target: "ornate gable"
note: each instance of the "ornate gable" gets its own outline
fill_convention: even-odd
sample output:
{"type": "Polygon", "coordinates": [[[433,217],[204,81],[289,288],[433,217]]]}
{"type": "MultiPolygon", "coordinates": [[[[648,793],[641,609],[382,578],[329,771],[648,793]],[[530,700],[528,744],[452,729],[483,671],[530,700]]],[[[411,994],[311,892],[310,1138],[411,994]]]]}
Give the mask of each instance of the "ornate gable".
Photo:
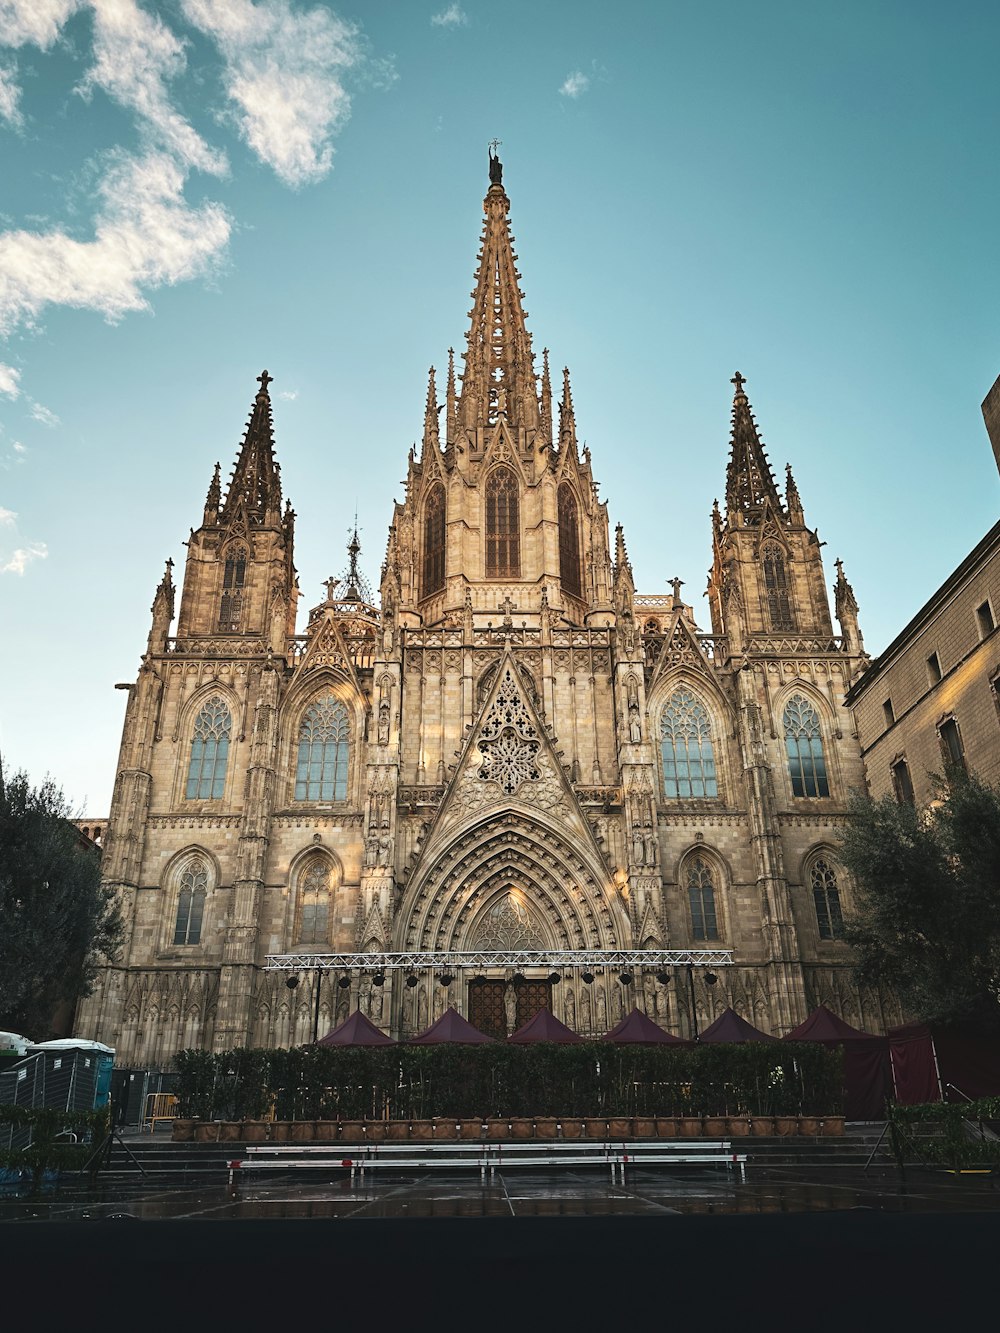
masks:
{"type": "Polygon", "coordinates": [[[703,673],[711,675],[711,668],[703,650],[683,614],[677,613],[672,626],[665,636],[650,673],[648,688],[651,690],[654,683],[660,679],[665,673],[678,667],[691,667],[703,673]]]}

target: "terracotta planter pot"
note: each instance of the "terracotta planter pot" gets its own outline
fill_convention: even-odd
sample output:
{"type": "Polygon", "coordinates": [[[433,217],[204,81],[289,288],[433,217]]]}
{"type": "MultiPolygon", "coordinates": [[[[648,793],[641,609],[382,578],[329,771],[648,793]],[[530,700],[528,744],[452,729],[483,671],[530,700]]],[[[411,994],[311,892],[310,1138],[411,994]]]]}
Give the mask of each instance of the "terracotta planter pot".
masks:
{"type": "Polygon", "coordinates": [[[798,1120],[800,1134],[806,1136],[817,1136],[820,1132],[820,1121],[819,1117],[804,1116],[798,1120]]]}
{"type": "Polygon", "coordinates": [[[623,1139],[633,1137],[633,1123],[631,1117],[616,1117],[609,1120],[609,1133],[611,1138],[616,1139],[623,1139]]]}
{"type": "Polygon", "coordinates": [[[584,1119],[583,1123],[586,1137],[592,1139],[600,1139],[605,1140],[609,1137],[608,1128],[608,1121],[603,1118],[597,1118],[589,1117],[584,1119]]]}
{"type": "Polygon", "coordinates": [[[561,1134],[564,1139],[580,1139],[584,1134],[584,1125],[581,1119],[575,1119],[565,1120],[561,1121],[561,1134]]]}
{"type": "Polygon", "coordinates": [[[559,1121],[554,1117],[535,1118],[535,1136],[540,1139],[554,1139],[558,1137],[559,1121]]]}
{"type": "Polygon", "coordinates": [[[316,1141],[329,1142],[338,1138],[339,1123],[334,1120],[323,1120],[315,1122],[314,1127],[314,1137],[316,1141]]]}
{"type": "Polygon", "coordinates": [[[759,1116],[753,1116],[751,1119],[751,1134],[756,1137],[772,1137],[775,1133],[775,1123],[773,1117],[759,1116]]]}
{"type": "Polygon", "coordinates": [[[291,1123],[287,1121],[276,1121],[271,1123],[270,1141],[284,1143],[289,1141],[291,1123]]]}
{"type": "Polygon", "coordinates": [[[636,1117],[633,1122],[634,1134],[636,1138],[652,1138],[656,1137],[656,1123],[654,1117],[636,1117]]]}
{"type": "Polygon", "coordinates": [[[453,1140],[459,1137],[459,1126],[456,1120],[448,1118],[433,1121],[435,1139],[453,1140]]]}
{"type": "Polygon", "coordinates": [[[386,1138],[387,1122],[382,1120],[375,1120],[366,1122],[366,1136],[369,1141],[376,1142],[383,1142],[386,1138]]]}
{"type": "Polygon", "coordinates": [[[218,1137],[219,1141],[232,1142],[237,1142],[241,1140],[242,1122],[221,1122],[219,1125],[219,1132],[218,1137]]]}
{"type": "Polygon", "coordinates": [[[219,1138],[220,1122],[200,1122],[195,1125],[194,1132],[194,1142],[217,1142],[219,1138]]]}
{"type": "Polygon", "coordinates": [[[525,1140],[533,1137],[534,1121],[529,1117],[511,1118],[510,1125],[511,1137],[516,1140],[525,1140]]]}
{"type": "Polygon", "coordinates": [[[672,1139],[678,1137],[679,1133],[679,1123],[676,1117],[657,1116],[655,1120],[655,1133],[658,1138],[672,1139]]]}
{"type": "Polygon", "coordinates": [[[486,1137],[493,1140],[504,1140],[511,1137],[510,1127],[510,1123],[507,1119],[499,1118],[489,1118],[486,1123],[486,1137]]]}
{"type": "Polygon", "coordinates": [[[835,1136],[840,1137],[844,1135],[845,1131],[845,1117],[825,1117],[822,1122],[822,1134],[828,1136],[835,1136]]]}
{"type": "Polygon", "coordinates": [[[681,1137],[690,1138],[701,1137],[702,1133],[702,1122],[700,1117],[683,1117],[678,1120],[679,1133],[681,1137]]]}
{"type": "Polygon", "coordinates": [[[749,1136],[751,1131],[749,1116],[731,1116],[726,1118],[726,1132],[729,1137],[744,1137],[749,1136]]]}
{"type": "Polygon", "coordinates": [[[195,1128],[197,1123],[194,1119],[174,1119],[172,1123],[172,1141],[177,1142],[188,1142],[193,1141],[195,1128]]]}
{"type": "Polygon", "coordinates": [[[386,1122],[385,1137],[387,1141],[404,1141],[409,1139],[410,1135],[410,1125],[409,1121],[401,1120],[391,1120],[386,1122]]]}
{"type": "Polygon", "coordinates": [[[416,1141],[425,1142],[433,1139],[433,1122],[429,1120],[416,1120],[411,1122],[410,1127],[410,1137],[411,1141],[416,1141]]]}
{"type": "Polygon", "coordinates": [[[727,1128],[727,1117],[715,1116],[707,1116],[703,1118],[703,1131],[704,1137],[711,1139],[718,1139],[725,1136],[727,1128]]]}
{"type": "Polygon", "coordinates": [[[243,1123],[241,1135],[243,1142],[262,1142],[266,1140],[268,1127],[267,1122],[259,1121],[247,1121],[243,1123]]]}
{"type": "Polygon", "coordinates": [[[474,1119],[464,1119],[459,1122],[459,1137],[464,1140],[478,1140],[482,1138],[484,1134],[484,1123],[480,1118],[474,1119]]]}
{"type": "Polygon", "coordinates": [[[774,1121],[775,1131],[779,1136],[796,1136],[799,1131],[799,1120],[797,1116],[777,1116],[774,1121]]]}
{"type": "Polygon", "coordinates": [[[293,1121],[290,1126],[289,1141],[294,1142],[313,1142],[315,1126],[313,1121],[293,1121]]]}

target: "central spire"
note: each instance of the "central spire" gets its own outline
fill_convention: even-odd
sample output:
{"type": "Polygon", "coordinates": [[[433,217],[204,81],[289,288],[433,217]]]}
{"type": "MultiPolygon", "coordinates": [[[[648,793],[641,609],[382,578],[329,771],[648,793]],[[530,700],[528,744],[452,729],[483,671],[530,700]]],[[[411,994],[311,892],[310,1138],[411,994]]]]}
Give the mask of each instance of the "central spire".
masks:
{"type": "Polygon", "coordinates": [[[527,331],[512,236],[507,221],[510,203],[502,184],[502,166],[491,144],[490,157],[490,186],[484,201],[485,220],[475,282],[458,415],[461,426],[468,428],[490,425],[504,417],[512,426],[537,427],[539,416],[531,337],[527,331]]]}
{"type": "Polygon", "coordinates": [[[268,386],[273,380],[266,369],[257,378],[260,385],[221,512],[222,520],[231,517],[240,502],[245,504],[248,518],[259,523],[267,521],[268,515],[280,516],[281,496],[280,470],[274,458],[273,426],[268,386]]]}

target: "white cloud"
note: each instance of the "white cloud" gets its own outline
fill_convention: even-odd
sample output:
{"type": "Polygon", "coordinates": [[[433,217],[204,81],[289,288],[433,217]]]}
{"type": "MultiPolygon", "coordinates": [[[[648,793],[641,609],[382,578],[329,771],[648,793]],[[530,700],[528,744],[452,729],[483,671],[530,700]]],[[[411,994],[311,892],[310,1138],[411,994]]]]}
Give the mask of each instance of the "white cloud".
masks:
{"type": "Polygon", "coordinates": [[[287,401],[295,401],[298,397],[298,390],[291,390],[289,391],[279,391],[276,398],[287,401]]]}
{"type": "Polygon", "coordinates": [[[19,396],[20,390],[19,382],[21,373],[15,368],[0,362],[0,393],[14,400],[19,396]]]}
{"type": "Polygon", "coordinates": [[[440,12],[431,16],[430,22],[433,26],[448,27],[466,26],[470,23],[468,16],[461,8],[457,0],[453,0],[453,2],[440,12]]]}
{"type": "Polygon", "coordinates": [[[350,113],[350,99],[340,75],[363,60],[356,29],[323,7],[293,13],[288,0],[225,0],[180,0],[184,18],[215,41],[225,61],[224,81],[229,99],[236,105],[239,131],[252,150],[288,185],[297,186],[322,178],[332,166],[332,136],[344,125],[350,113]]]}
{"type": "Polygon", "coordinates": [[[13,47],[30,44],[46,50],[55,43],[63,26],[72,15],[84,6],[83,0],[0,0],[0,30],[3,34],[4,44],[13,47]]]}
{"type": "Polygon", "coordinates": [[[13,526],[17,517],[17,513],[0,506],[0,525],[9,526],[13,526]]]}
{"type": "Polygon", "coordinates": [[[561,95],[576,99],[588,90],[590,83],[589,77],[579,70],[569,74],[559,89],[561,95]]]}
{"type": "Polygon", "coordinates": [[[142,157],[119,156],[102,183],[93,241],[78,241],[60,230],[38,233],[15,231],[0,235],[0,334],[20,324],[31,324],[48,304],[95,310],[112,321],[131,311],[148,309],[145,291],[198,276],[207,271],[228,243],[232,223],[222,206],[210,202],[193,209],[183,198],[185,173],[175,159],[165,153],[151,152],[142,157]]]}
{"type": "Polygon", "coordinates": [[[10,66],[0,65],[0,120],[6,121],[15,128],[20,128],[23,124],[23,116],[19,107],[20,89],[16,82],[16,71],[10,66]]]}
{"type": "MultiPolygon", "coordinates": [[[[22,443],[18,441],[12,441],[12,448],[17,455],[25,455],[28,451],[26,446],[22,443]]],[[[23,461],[20,457],[17,461],[23,461]]]]}
{"type": "Polygon", "coordinates": [[[22,577],[27,566],[34,561],[47,558],[48,553],[47,546],[44,542],[31,542],[25,547],[20,547],[14,550],[6,562],[0,566],[0,573],[13,573],[22,577]]]}
{"type": "Polygon", "coordinates": [[[60,424],[60,418],[53,412],[43,405],[31,399],[31,404],[30,415],[34,420],[47,427],[52,428],[60,424]]]}

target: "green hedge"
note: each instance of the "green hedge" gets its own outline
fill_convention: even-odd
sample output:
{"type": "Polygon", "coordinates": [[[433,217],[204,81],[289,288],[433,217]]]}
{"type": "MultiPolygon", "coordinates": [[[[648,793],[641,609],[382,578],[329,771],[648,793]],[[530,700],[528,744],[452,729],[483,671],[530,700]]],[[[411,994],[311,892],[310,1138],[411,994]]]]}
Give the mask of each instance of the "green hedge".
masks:
{"type": "Polygon", "coordinates": [[[932,1103],[907,1106],[891,1105],[888,1112],[894,1150],[900,1163],[917,1158],[929,1164],[943,1165],[953,1170],[1000,1163],[1000,1141],[985,1136],[981,1131],[982,1122],[1000,1122],[1000,1097],[992,1097],[964,1103],[932,1103]]]}
{"type": "Polygon", "coordinates": [[[559,1044],[347,1048],[300,1047],[287,1050],[239,1049],[219,1054],[194,1049],[177,1054],[179,1112],[185,1118],[237,1120],[260,1118],[273,1106],[278,1120],[323,1119],[542,1116],[757,1114],[839,1114],[842,1110],[842,1054],[814,1043],[756,1043],[670,1048],[595,1043],[559,1044]]]}
{"type": "Polygon", "coordinates": [[[96,1111],[66,1110],[8,1105],[0,1107],[0,1125],[11,1125],[27,1142],[23,1145],[0,1149],[0,1167],[16,1170],[30,1170],[37,1185],[46,1170],[81,1170],[94,1155],[94,1144],[106,1139],[110,1125],[110,1112],[108,1108],[96,1111]],[[81,1141],[76,1144],[58,1140],[67,1131],[78,1135],[81,1141]]]}

